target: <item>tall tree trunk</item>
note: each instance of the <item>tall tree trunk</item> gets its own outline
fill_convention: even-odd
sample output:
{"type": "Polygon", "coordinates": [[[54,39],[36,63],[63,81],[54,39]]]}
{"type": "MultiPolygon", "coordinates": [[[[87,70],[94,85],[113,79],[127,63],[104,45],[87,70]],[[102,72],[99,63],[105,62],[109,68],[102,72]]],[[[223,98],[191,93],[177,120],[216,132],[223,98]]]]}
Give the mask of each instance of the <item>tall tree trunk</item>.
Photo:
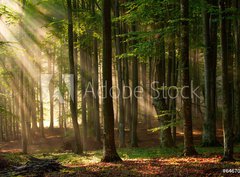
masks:
{"type": "Polygon", "coordinates": [[[87,144],[87,123],[86,106],[86,97],[85,93],[86,87],[86,77],[85,73],[86,65],[85,63],[86,59],[85,55],[86,57],[85,51],[82,49],[80,49],[80,67],[81,83],[81,101],[82,115],[82,119],[83,135],[83,149],[86,150],[87,144]]]}
{"type": "Polygon", "coordinates": [[[21,110],[20,108],[21,114],[20,112],[21,118],[21,129],[22,145],[22,152],[25,154],[27,154],[28,150],[28,146],[26,145],[28,145],[27,134],[26,122],[25,118],[26,112],[25,114],[26,109],[25,105],[24,90],[24,77],[23,68],[21,68],[20,75],[20,101],[18,102],[22,103],[20,105],[21,110]]]}
{"type": "MultiPolygon", "coordinates": [[[[115,35],[116,51],[117,59],[116,57],[117,62],[117,66],[118,84],[118,98],[119,102],[118,104],[119,112],[118,110],[119,116],[119,146],[122,148],[126,146],[125,143],[125,119],[123,107],[123,90],[122,67],[122,62],[121,58],[117,57],[120,56],[122,53],[122,47],[121,43],[122,43],[121,39],[119,36],[121,33],[120,25],[119,22],[115,22],[115,35]]],[[[119,1],[117,0],[115,0],[114,9],[116,19],[117,18],[120,16],[119,7],[119,1]]]]}
{"type": "MultiPolygon", "coordinates": [[[[100,118],[99,113],[100,115],[99,108],[99,104],[98,83],[98,73],[99,75],[98,68],[98,42],[96,38],[94,36],[93,43],[93,54],[94,52],[93,61],[92,72],[93,76],[92,80],[94,93],[93,105],[94,109],[94,126],[96,141],[100,142],[101,141],[100,124],[100,118]]],[[[94,18],[95,16],[95,0],[92,0],[92,11],[94,18]]]]}
{"type": "Polygon", "coordinates": [[[144,107],[143,113],[143,117],[144,125],[146,125],[146,129],[148,129],[148,117],[147,113],[148,107],[147,102],[148,104],[147,99],[148,99],[147,94],[147,76],[146,78],[147,74],[147,65],[146,63],[142,63],[141,66],[142,72],[141,70],[142,74],[142,78],[143,94],[143,109],[144,107]]]}
{"type": "Polygon", "coordinates": [[[216,114],[217,110],[216,95],[216,84],[217,50],[217,33],[218,23],[217,21],[218,15],[209,12],[208,6],[215,8],[218,6],[218,0],[211,1],[209,0],[204,1],[206,2],[205,6],[203,10],[203,15],[204,33],[205,55],[205,97],[206,113],[205,113],[203,129],[202,142],[203,146],[214,146],[218,145],[216,137],[216,114]]]}
{"type": "Polygon", "coordinates": [[[68,38],[69,56],[70,74],[73,75],[73,83],[70,84],[72,84],[71,93],[73,93],[73,95],[74,96],[70,97],[70,105],[72,121],[74,130],[76,147],[76,154],[82,154],[83,152],[81,139],[79,126],[78,122],[77,109],[77,103],[76,99],[77,95],[77,89],[76,85],[77,77],[75,73],[75,68],[76,66],[74,60],[74,48],[73,29],[72,10],[72,2],[71,0],[67,0],[68,14],[68,38]]]}
{"type": "MultiPolygon", "coordinates": [[[[36,132],[38,128],[37,124],[37,120],[36,105],[36,97],[35,88],[36,87],[32,86],[31,97],[31,105],[32,109],[31,113],[33,114],[31,114],[32,120],[32,128],[33,132],[36,132]]],[[[32,84],[34,82],[33,80],[32,84]]]]}
{"type": "MultiPolygon", "coordinates": [[[[132,120],[131,109],[131,102],[130,93],[129,72],[129,63],[128,58],[124,58],[123,62],[123,66],[122,70],[123,74],[123,83],[124,91],[123,89],[124,99],[124,116],[126,121],[128,122],[130,131],[130,133],[132,129],[131,124],[132,120]]],[[[125,43],[123,43],[123,53],[126,53],[127,51],[127,44],[125,43]]],[[[121,26],[123,26],[123,33],[127,33],[127,27],[125,23],[121,26]]],[[[123,41],[127,39],[123,38],[123,41]]]]}
{"type": "Polygon", "coordinates": [[[24,77],[24,82],[25,82],[24,84],[25,88],[24,90],[25,94],[24,92],[25,102],[25,115],[26,125],[26,129],[28,144],[31,144],[32,143],[32,139],[31,124],[31,116],[30,99],[31,99],[30,92],[31,87],[30,86],[30,82],[28,77],[26,77],[28,76],[24,77]]]}
{"type": "Polygon", "coordinates": [[[86,95],[87,111],[88,124],[87,122],[88,137],[94,137],[94,112],[95,110],[93,108],[93,94],[92,72],[92,55],[90,55],[91,52],[87,50],[85,51],[86,57],[86,71],[85,69],[87,82],[86,84],[87,86],[86,91],[87,91],[86,95]]]}
{"type": "MultiPolygon", "coordinates": [[[[39,92],[39,97],[40,97],[39,99],[40,103],[39,107],[40,105],[40,117],[39,124],[41,137],[43,138],[45,137],[44,130],[44,114],[43,101],[43,97],[42,82],[42,78],[40,74],[39,92]]],[[[41,63],[40,65],[40,73],[41,71],[41,63]]]]}
{"type": "MultiPolygon", "coordinates": [[[[238,17],[235,21],[235,33],[236,51],[236,79],[235,96],[236,100],[235,101],[235,106],[236,110],[235,112],[236,130],[236,141],[239,142],[240,142],[240,92],[239,94],[240,87],[240,49],[240,21],[238,17]]],[[[236,0],[235,1],[235,7],[238,11],[237,15],[239,16],[240,5],[240,1],[236,0]]]]}
{"type": "Polygon", "coordinates": [[[193,139],[192,119],[192,115],[191,94],[191,86],[190,82],[189,63],[189,20],[188,22],[189,16],[189,0],[182,0],[180,1],[181,9],[181,19],[182,17],[181,30],[182,34],[181,35],[181,54],[180,58],[182,63],[183,73],[182,80],[184,88],[185,87],[186,87],[183,92],[183,96],[187,98],[183,98],[183,107],[184,127],[184,155],[187,156],[196,155],[197,153],[194,146],[193,139]]]}
{"type": "MultiPolygon", "coordinates": [[[[63,109],[64,99],[63,102],[62,103],[59,99],[58,106],[59,104],[59,127],[62,131],[63,127],[63,109]]],[[[64,93],[61,92],[63,89],[63,76],[62,78],[63,70],[63,66],[62,66],[63,64],[61,60],[60,59],[59,74],[59,87],[60,91],[61,95],[64,93]]],[[[62,51],[61,53],[61,58],[62,56],[62,51]]],[[[62,97],[64,98],[64,96],[62,96],[62,97]]]]}
{"type": "MultiPolygon", "coordinates": [[[[177,87],[177,80],[178,80],[176,76],[177,76],[176,58],[176,46],[175,44],[176,40],[175,33],[173,33],[170,37],[171,42],[170,40],[168,51],[169,49],[168,64],[168,87],[169,89],[173,86],[177,87]]],[[[169,98],[168,103],[169,110],[171,114],[171,121],[173,125],[171,126],[172,128],[172,136],[173,144],[176,145],[176,111],[177,113],[176,106],[176,99],[172,98],[169,98]]],[[[174,97],[176,94],[176,90],[174,89],[173,91],[172,89],[169,96],[174,97]]]]}
{"type": "MultiPolygon", "coordinates": [[[[166,111],[168,111],[168,109],[165,98],[164,97],[164,92],[162,91],[160,91],[160,95],[154,98],[154,105],[157,113],[159,117],[159,125],[163,128],[165,129],[161,130],[160,136],[161,146],[164,147],[173,147],[173,141],[171,133],[171,116],[167,115],[166,116],[162,116],[162,114],[166,114],[166,111]]],[[[157,80],[159,83],[158,88],[164,85],[166,80],[165,74],[166,70],[165,57],[165,44],[164,37],[161,37],[156,45],[158,65],[157,63],[156,68],[156,76],[157,80]]],[[[162,88],[160,89],[164,89],[166,88],[162,88]]]]}
{"type": "MultiPolygon", "coordinates": [[[[137,126],[138,127],[138,92],[138,58],[136,56],[133,58],[132,65],[132,119],[131,142],[131,146],[134,147],[138,147],[137,126]]],[[[132,25],[132,32],[136,32],[136,23],[135,21],[132,25]]],[[[137,41],[133,41],[133,44],[137,43],[135,42],[137,41]]]]}
{"type": "MultiPolygon", "coordinates": [[[[54,91],[54,87],[53,80],[51,80],[49,86],[49,91],[50,107],[50,123],[49,127],[52,132],[54,128],[54,97],[53,99],[54,91]]],[[[53,72],[54,68],[53,70],[54,66],[54,54],[50,54],[50,56],[48,60],[48,70],[49,74],[53,74],[54,76],[54,70],[53,72]]]]}
{"type": "MultiPolygon", "coordinates": [[[[20,67],[20,80],[19,78],[20,84],[20,95],[19,99],[20,99],[19,103],[21,103],[20,106],[21,125],[21,130],[22,148],[22,152],[25,154],[27,154],[28,150],[28,146],[27,133],[25,114],[26,110],[26,104],[24,94],[24,70],[23,63],[20,67]]],[[[23,0],[22,3],[22,12],[24,17],[25,10],[26,0],[23,0]]],[[[24,27],[24,23],[22,20],[20,26],[24,27]]]]}
{"type": "Polygon", "coordinates": [[[224,146],[224,155],[222,161],[232,161],[233,159],[233,88],[234,84],[233,79],[233,57],[232,48],[231,46],[233,41],[232,40],[232,36],[231,32],[232,28],[232,20],[228,17],[230,17],[230,12],[226,12],[227,9],[231,7],[231,0],[221,0],[220,3],[222,15],[221,18],[221,33],[222,55],[222,67],[223,97],[223,124],[224,146]]]}
{"type": "MultiPolygon", "coordinates": [[[[154,58],[150,57],[149,58],[149,79],[148,92],[149,96],[148,101],[148,105],[150,109],[152,106],[152,85],[151,87],[152,81],[152,68],[153,70],[152,65],[152,59],[154,58]]],[[[147,123],[148,130],[149,129],[153,128],[152,127],[151,114],[148,114],[147,123]]]]}
{"type": "Polygon", "coordinates": [[[121,161],[121,159],[118,155],[116,151],[114,133],[114,120],[113,101],[111,96],[112,80],[112,44],[111,37],[112,39],[111,24],[111,0],[104,0],[103,3],[103,86],[104,84],[103,93],[105,94],[103,97],[103,104],[104,126],[104,139],[103,150],[104,152],[102,161],[105,162],[112,162],[121,161]]]}

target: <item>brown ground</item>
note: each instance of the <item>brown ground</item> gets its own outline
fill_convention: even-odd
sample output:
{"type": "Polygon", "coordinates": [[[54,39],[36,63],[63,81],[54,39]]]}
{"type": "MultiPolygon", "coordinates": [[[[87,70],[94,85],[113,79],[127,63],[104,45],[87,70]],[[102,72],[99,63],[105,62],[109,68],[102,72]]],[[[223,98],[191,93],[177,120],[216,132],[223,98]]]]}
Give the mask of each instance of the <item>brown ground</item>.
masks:
{"type": "MultiPolygon", "coordinates": [[[[74,165],[70,164],[66,166],[65,172],[48,174],[44,175],[53,177],[58,176],[77,176],[81,177],[104,176],[116,177],[120,176],[124,177],[131,176],[164,176],[162,177],[182,176],[240,176],[240,163],[220,163],[221,154],[211,154],[207,156],[201,156],[189,158],[177,157],[164,158],[146,159],[137,159],[125,160],[121,163],[112,164],[106,163],[95,163],[83,164],[79,163],[74,165]],[[234,175],[232,171],[228,173],[223,173],[223,169],[234,169],[234,175]]],[[[40,139],[36,136],[34,139],[33,144],[29,146],[29,153],[60,152],[64,152],[62,147],[68,140],[58,135],[63,133],[57,129],[53,132],[46,130],[46,139],[40,139]]],[[[150,132],[141,127],[139,129],[139,147],[155,147],[159,146],[159,134],[156,132],[150,132]]],[[[0,152],[5,153],[15,153],[21,151],[21,141],[13,141],[6,143],[0,143],[0,152]]],[[[196,144],[200,144],[201,140],[201,132],[198,130],[194,130],[194,139],[196,144]]],[[[89,149],[92,150],[102,148],[92,140],[89,140],[89,149]]],[[[181,131],[178,131],[177,142],[182,143],[183,139],[181,131]]],[[[218,130],[218,134],[221,142],[221,130],[218,130]]],[[[129,142],[129,137],[127,134],[127,142],[129,142]]],[[[236,154],[239,158],[240,155],[236,154]]]]}

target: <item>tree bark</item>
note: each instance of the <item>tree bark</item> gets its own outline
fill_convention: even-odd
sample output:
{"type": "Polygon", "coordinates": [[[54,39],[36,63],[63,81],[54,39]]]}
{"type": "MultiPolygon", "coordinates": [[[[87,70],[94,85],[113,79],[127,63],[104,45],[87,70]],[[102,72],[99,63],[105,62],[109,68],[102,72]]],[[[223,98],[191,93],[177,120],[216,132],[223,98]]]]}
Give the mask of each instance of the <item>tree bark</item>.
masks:
{"type": "MultiPolygon", "coordinates": [[[[54,87],[53,80],[51,80],[49,86],[49,91],[50,107],[50,123],[49,128],[52,132],[54,128],[54,97],[53,99],[54,91],[54,87]]],[[[53,70],[54,66],[54,62],[50,60],[54,60],[54,54],[50,54],[49,56],[51,57],[48,59],[48,70],[49,74],[53,74],[54,76],[54,70],[53,72],[54,68],[53,70]]]]}
{"type": "MultiPolygon", "coordinates": [[[[115,22],[115,39],[116,53],[117,67],[118,85],[118,106],[119,112],[118,110],[119,116],[118,114],[119,120],[119,147],[122,148],[126,146],[125,143],[125,119],[123,107],[123,90],[122,65],[122,60],[118,57],[123,53],[122,50],[122,44],[121,46],[122,41],[121,37],[118,36],[121,34],[121,31],[119,22],[115,22]]],[[[120,15],[119,8],[119,1],[117,0],[115,0],[114,9],[115,16],[117,19],[120,15]]]]}
{"type": "MultiPolygon", "coordinates": [[[[40,74],[39,92],[40,106],[40,117],[39,124],[41,137],[43,138],[45,137],[44,128],[44,114],[43,101],[43,97],[42,93],[43,95],[42,88],[42,79],[40,74]]],[[[40,73],[41,71],[41,62],[40,64],[40,73]]]]}
{"type": "MultiPolygon", "coordinates": [[[[101,142],[101,137],[100,122],[100,118],[99,113],[100,115],[99,108],[99,97],[98,88],[99,90],[98,83],[99,85],[98,78],[99,71],[98,66],[98,42],[96,38],[94,36],[93,39],[93,61],[92,72],[93,76],[92,80],[94,93],[93,105],[94,109],[94,122],[95,138],[97,142],[101,142]]],[[[94,18],[96,14],[95,9],[95,0],[92,0],[92,12],[94,18]]]]}
{"type": "MultiPolygon", "coordinates": [[[[20,80],[19,78],[20,84],[20,95],[19,99],[20,99],[19,103],[21,103],[20,106],[21,125],[21,130],[22,148],[22,152],[25,154],[29,153],[28,152],[28,146],[27,133],[26,122],[25,118],[26,104],[24,94],[24,70],[23,65],[21,65],[20,70],[20,80]]],[[[23,0],[22,5],[23,15],[25,11],[26,1],[26,0],[23,0]]],[[[24,23],[25,22],[21,21],[21,25],[20,26],[24,27],[24,23]]]]}
{"type": "MultiPolygon", "coordinates": [[[[158,115],[159,125],[164,130],[161,130],[160,137],[161,146],[164,147],[172,147],[174,146],[172,137],[171,132],[171,116],[168,115],[162,116],[162,114],[166,114],[166,111],[168,111],[168,107],[166,103],[166,101],[163,94],[165,93],[162,91],[160,91],[158,96],[154,97],[154,106],[158,115]]],[[[156,72],[156,76],[158,83],[158,88],[163,86],[165,83],[166,79],[165,75],[166,69],[166,64],[165,47],[165,43],[163,35],[159,40],[156,45],[157,55],[158,55],[156,59],[157,59],[156,72]]],[[[164,89],[166,88],[162,88],[160,89],[164,89]]]]}
{"type": "Polygon", "coordinates": [[[82,49],[80,49],[80,67],[81,83],[81,101],[82,115],[82,119],[83,135],[83,149],[86,150],[87,148],[87,123],[86,106],[86,98],[85,94],[86,88],[86,77],[85,72],[86,66],[85,62],[86,58],[85,55],[86,57],[85,51],[82,49]]]}
{"type": "MultiPolygon", "coordinates": [[[[208,146],[206,147],[220,145],[217,141],[216,134],[216,114],[217,110],[216,93],[216,84],[217,50],[217,32],[218,24],[217,20],[218,16],[215,11],[214,13],[209,12],[210,10],[206,7],[204,7],[203,12],[204,37],[205,51],[205,57],[204,55],[205,61],[205,99],[206,111],[204,119],[203,131],[202,140],[202,146],[208,146]]],[[[206,0],[204,6],[211,6],[212,8],[216,8],[218,4],[217,0],[212,1],[208,0],[206,0]]]]}
{"type": "Polygon", "coordinates": [[[68,14],[68,38],[69,56],[70,74],[71,75],[73,75],[73,79],[72,88],[73,97],[70,97],[70,105],[72,121],[74,130],[76,147],[76,154],[82,154],[83,152],[81,139],[79,126],[78,122],[77,109],[77,103],[76,99],[77,95],[77,89],[76,85],[77,77],[75,73],[75,68],[76,66],[74,60],[74,45],[73,40],[74,42],[73,35],[73,30],[72,11],[72,2],[71,0],[67,0],[68,14]]]}
{"type": "Polygon", "coordinates": [[[223,125],[224,147],[224,155],[222,161],[233,161],[233,107],[233,88],[234,84],[233,79],[233,56],[232,49],[231,45],[232,45],[231,25],[230,12],[226,12],[227,8],[231,8],[231,0],[221,0],[220,3],[221,10],[222,14],[221,19],[221,33],[222,55],[222,75],[223,89],[222,87],[223,93],[223,125]]]}
{"type": "MultiPolygon", "coordinates": [[[[138,128],[138,96],[137,92],[138,84],[138,59],[136,56],[133,58],[132,65],[132,120],[131,140],[131,147],[138,147],[137,126],[138,128]]],[[[136,23],[135,21],[132,25],[132,32],[136,32],[136,23]]],[[[133,41],[133,44],[137,43],[135,42],[137,41],[133,41]]]]}
{"type": "Polygon", "coordinates": [[[148,114],[147,116],[148,110],[148,106],[147,102],[148,104],[147,89],[147,64],[145,63],[141,63],[142,74],[142,78],[143,94],[143,117],[144,125],[146,125],[146,129],[148,129],[148,114]]]}
{"type": "Polygon", "coordinates": [[[25,154],[29,153],[28,152],[28,147],[27,132],[25,116],[26,114],[25,115],[26,108],[24,94],[24,77],[23,68],[21,68],[20,75],[20,101],[18,101],[22,104],[20,104],[21,110],[20,108],[21,114],[20,112],[21,118],[21,129],[22,145],[22,152],[25,154]]]}
{"type": "Polygon", "coordinates": [[[189,156],[196,155],[197,153],[194,146],[193,139],[192,119],[191,96],[191,86],[190,82],[189,65],[189,0],[182,0],[180,1],[181,9],[181,16],[182,20],[181,23],[181,33],[182,31],[181,40],[181,51],[180,49],[181,54],[180,59],[182,63],[182,69],[183,67],[182,75],[183,73],[182,80],[183,86],[186,87],[183,92],[183,96],[187,98],[183,99],[183,107],[184,127],[184,156],[189,156]]]}
{"type": "MultiPolygon", "coordinates": [[[[176,46],[175,44],[176,40],[175,33],[173,33],[170,37],[169,49],[168,64],[168,87],[170,90],[170,87],[175,86],[177,87],[178,78],[177,77],[176,57],[176,46]]],[[[169,98],[168,101],[168,107],[171,114],[171,121],[173,125],[171,126],[172,130],[172,135],[173,145],[176,145],[176,116],[177,112],[176,107],[176,99],[173,99],[169,98]]],[[[170,94],[175,95],[176,95],[176,90],[171,90],[170,94]]]]}
{"type": "Polygon", "coordinates": [[[113,101],[111,96],[112,80],[112,43],[111,39],[112,35],[111,28],[111,0],[104,0],[103,3],[103,83],[104,87],[103,90],[103,94],[105,94],[103,97],[103,104],[104,126],[104,135],[103,152],[104,152],[102,161],[105,162],[112,162],[121,161],[121,159],[118,155],[116,151],[114,133],[114,120],[113,101]]]}
{"type": "MultiPolygon", "coordinates": [[[[235,107],[236,111],[235,112],[236,130],[236,141],[239,142],[240,142],[240,92],[239,94],[240,86],[240,49],[240,21],[238,17],[235,21],[235,35],[236,53],[236,80],[235,99],[236,97],[235,104],[236,104],[235,107]]],[[[236,0],[235,1],[235,7],[239,12],[240,8],[240,1],[236,0]]],[[[239,13],[235,14],[239,16],[239,13]]]]}

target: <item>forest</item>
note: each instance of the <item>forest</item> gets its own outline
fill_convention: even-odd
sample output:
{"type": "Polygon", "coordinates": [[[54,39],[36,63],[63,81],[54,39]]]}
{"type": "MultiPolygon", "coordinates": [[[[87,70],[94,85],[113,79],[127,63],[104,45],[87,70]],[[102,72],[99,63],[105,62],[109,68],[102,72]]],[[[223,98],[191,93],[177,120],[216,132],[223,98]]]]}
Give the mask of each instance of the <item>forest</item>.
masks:
{"type": "Polygon", "coordinates": [[[196,1],[184,0],[0,0],[0,176],[6,177],[17,176],[51,177],[64,176],[114,176],[161,176],[165,177],[182,176],[239,176],[240,172],[240,0],[200,0],[196,1]]]}

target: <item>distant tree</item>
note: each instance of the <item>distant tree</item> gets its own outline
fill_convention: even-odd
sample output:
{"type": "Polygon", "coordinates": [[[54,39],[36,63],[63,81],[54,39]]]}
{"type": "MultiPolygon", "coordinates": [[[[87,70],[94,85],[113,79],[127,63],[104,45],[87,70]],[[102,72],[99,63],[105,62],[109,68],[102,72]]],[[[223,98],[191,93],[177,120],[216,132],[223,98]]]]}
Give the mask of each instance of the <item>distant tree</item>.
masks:
{"type": "MultiPolygon", "coordinates": [[[[42,79],[40,74],[39,81],[39,103],[40,101],[39,106],[39,118],[40,116],[39,122],[40,134],[43,139],[45,137],[44,130],[44,115],[43,100],[43,96],[42,83],[42,79]]],[[[41,64],[40,62],[39,70],[41,73],[41,64]]]]}
{"type": "MultiPolygon", "coordinates": [[[[54,96],[53,98],[54,92],[54,82],[55,81],[51,80],[49,86],[49,91],[50,107],[50,123],[49,127],[52,132],[54,128],[54,96]]],[[[53,51],[48,51],[52,53],[49,53],[48,66],[48,70],[49,74],[53,74],[53,79],[54,77],[54,53],[51,52],[53,51]]],[[[55,52],[54,50],[53,52],[55,52]]]]}
{"type": "MultiPolygon", "coordinates": [[[[95,137],[96,141],[100,142],[101,141],[100,124],[100,120],[99,103],[99,96],[98,92],[99,88],[98,86],[99,82],[98,83],[99,68],[98,70],[99,64],[98,47],[98,41],[96,37],[93,37],[93,60],[92,73],[93,75],[92,80],[94,93],[95,93],[93,101],[94,115],[94,123],[95,137]]],[[[94,18],[96,15],[96,4],[95,0],[92,0],[91,4],[92,6],[92,14],[94,18]]],[[[95,29],[95,31],[97,27],[96,25],[95,29]]]]}
{"type": "MultiPolygon", "coordinates": [[[[137,56],[135,56],[133,57],[132,66],[132,105],[131,103],[132,112],[131,133],[131,146],[134,147],[138,147],[138,138],[137,134],[138,120],[138,96],[139,96],[137,92],[138,92],[138,86],[139,82],[138,73],[139,73],[138,68],[138,60],[137,56]]],[[[136,22],[133,22],[132,25],[132,32],[136,32],[137,28],[136,30],[137,25],[136,22]]],[[[133,42],[133,45],[136,45],[137,41],[135,39],[133,42]]]]}
{"type": "MultiPolygon", "coordinates": [[[[24,77],[25,79],[24,68],[22,63],[20,66],[20,73],[19,77],[20,77],[19,81],[19,85],[20,89],[19,88],[20,93],[19,102],[20,110],[19,108],[21,120],[21,128],[22,146],[22,152],[25,154],[29,153],[28,152],[28,145],[27,132],[26,117],[26,102],[25,93],[26,95],[25,89],[24,91],[26,85],[25,84],[24,77]]],[[[24,18],[24,14],[26,5],[26,0],[23,0],[22,3],[22,10],[23,16],[24,18]]],[[[20,26],[24,27],[24,24],[23,19],[20,23],[20,26]]],[[[22,30],[21,32],[23,32],[22,30]]]]}

